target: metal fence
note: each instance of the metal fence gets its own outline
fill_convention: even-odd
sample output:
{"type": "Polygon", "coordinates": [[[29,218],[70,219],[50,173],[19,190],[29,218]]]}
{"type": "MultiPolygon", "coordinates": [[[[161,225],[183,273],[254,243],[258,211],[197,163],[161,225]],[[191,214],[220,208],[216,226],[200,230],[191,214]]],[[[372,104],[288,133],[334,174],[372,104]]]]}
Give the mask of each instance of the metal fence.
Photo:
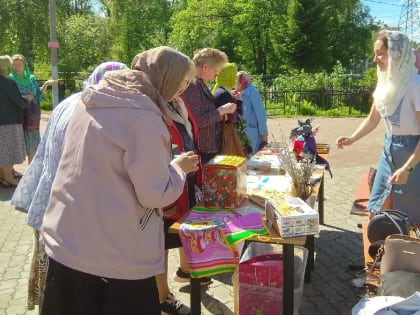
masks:
{"type": "Polygon", "coordinates": [[[264,88],[260,90],[261,94],[266,110],[269,115],[309,114],[306,111],[321,111],[335,110],[341,113],[350,115],[355,114],[367,114],[370,109],[372,101],[372,90],[361,87],[352,87],[352,88],[336,90],[332,89],[328,90],[275,90],[271,88],[264,88]]]}
{"type": "MultiPolygon", "coordinates": [[[[260,88],[260,92],[268,115],[273,116],[284,115],[310,115],[320,111],[335,110],[343,115],[362,114],[367,114],[370,109],[372,101],[372,90],[362,87],[350,87],[346,89],[334,90],[336,89],[322,90],[278,90],[268,87],[260,88]]],[[[59,99],[60,101],[71,94],[82,89],[83,80],[59,80],[59,99]]],[[[40,87],[46,80],[38,80],[40,87]]]]}

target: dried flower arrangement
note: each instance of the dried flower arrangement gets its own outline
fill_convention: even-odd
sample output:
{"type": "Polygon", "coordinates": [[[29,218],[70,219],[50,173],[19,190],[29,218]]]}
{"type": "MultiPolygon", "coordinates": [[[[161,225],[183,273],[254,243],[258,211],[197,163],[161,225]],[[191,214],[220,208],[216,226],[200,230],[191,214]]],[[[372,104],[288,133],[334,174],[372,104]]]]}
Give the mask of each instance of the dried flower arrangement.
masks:
{"type": "Polygon", "coordinates": [[[311,191],[311,187],[309,181],[314,169],[315,161],[310,157],[304,157],[299,161],[298,161],[294,152],[288,145],[283,136],[281,142],[269,143],[268,147],[275,148],[279,148],[278,153],[279,159],[281,163],[281,168],[284,168],[287,173],[291,178],[292,184],[292,194],[301,198],[304,200],[310,195],[311,191]]]}

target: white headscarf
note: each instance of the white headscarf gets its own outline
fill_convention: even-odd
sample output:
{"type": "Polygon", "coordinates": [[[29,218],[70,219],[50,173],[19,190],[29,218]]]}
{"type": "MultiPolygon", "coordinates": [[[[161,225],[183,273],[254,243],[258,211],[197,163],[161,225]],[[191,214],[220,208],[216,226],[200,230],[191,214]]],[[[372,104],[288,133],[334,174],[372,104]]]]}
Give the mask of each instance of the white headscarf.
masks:
{"type": "Polygon", "coordinates": [[[378,81],[376,88],[373,94],[375,106],[381,116],[389,116],[393,114],[403,98],[407,91],[410,81],[413,80],[417,72],[414,64],[415,62],[415,56],[412,50],[412,46],[408,39],[403,33],[396,31],[386,31],[386,36],[388,40],[388,66],[386,72],[381,72],[378,67],[377,71],[378,81]]]}

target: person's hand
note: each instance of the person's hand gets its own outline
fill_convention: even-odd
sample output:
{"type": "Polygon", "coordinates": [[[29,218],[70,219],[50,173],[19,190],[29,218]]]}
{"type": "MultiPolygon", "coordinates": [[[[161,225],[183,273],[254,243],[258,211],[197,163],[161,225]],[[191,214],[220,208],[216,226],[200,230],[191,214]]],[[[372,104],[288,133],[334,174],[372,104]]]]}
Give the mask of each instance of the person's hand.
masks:
{"type": "Polygon", "coordinates": [[[242,100],[242,94],[239,92],[238,92],[234,94],[233,95],[236,101],[240,100],[241,102],[242,100]]]}
{"type": "Polygon", "coordinates": [[[224,105],[219,107],[217,110],[219,111],[220,115],[220,116],[224,116],[226,114],[230,114],[234,113],[237,107],[238,106],[234,103],[228,103],[224,105]]]}
{"type": "Polygon", "coordinates": [[[266,134],[264,135],[260,135],[261,140],[266,143],[268,143],[268,135],[266,134]]]}
{"type": "Polygon", "coordinates": [[[318,125],[312,129],[312,133],[314,137],[315,136],[318,134],[320,126],[318,125]]]}
{"type": "Polygon", "coordinates": [[[197,154],[196,155],[193,151],[189,151],[185,153],[176,157],[172,160],[172,163],[176,164],[178,166],[187,174],[198,170],[199,158],[197,154]]]}
{"type": "Polygon", "coordinates": [[[402,185],[406,184],[408,179],[409,173],[405,168],[406,167],[402,167],[398,169],[390,176],[388,183],[398,185],[402,185]]]}
{"type": "Polygon", "coordinates": [[[29,102],[34,102],[34,96],[29,94],[30,95],[24,95],[24,98],[29,102]]]}
{"type": "Polygon", "coordinates": [[[343,146],[349,146],[353,144],[354,142],[353,138],[351,137],[349,137],[341,136],[337,138],[336,143],[337,148],[342,149],[345,147],[343,146]]]}

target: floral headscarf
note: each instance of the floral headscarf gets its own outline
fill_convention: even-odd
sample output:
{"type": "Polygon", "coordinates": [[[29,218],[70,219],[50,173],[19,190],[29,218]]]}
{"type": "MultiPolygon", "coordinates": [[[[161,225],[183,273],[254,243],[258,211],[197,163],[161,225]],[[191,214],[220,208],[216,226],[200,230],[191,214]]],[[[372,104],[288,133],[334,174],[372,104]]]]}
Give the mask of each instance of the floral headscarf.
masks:
{"type": "Polygon", "coordinates": [[[385,73],[381,72],[378,67],[377,71],[378,81],[376,88],[373,94],[375,106],[381,116],[389,116],[393,114],[403,98],[406,94],[410,81],[413,80],[418,71],[415,67],[415,56],[410,42],[406,35],[397,31],[386,31],[386,37],[388,41],[388,68],[385,73]]]}
{"type": "Polygon", "coordinates": [[[216,78],[214,88],[213,86],[212,92],[214,93],[218,87],[222,87],[225,88],[230,91],[231,90],[235,87],[236,81],[237,68],[235,63],[227,63],[222,69],[219,73],[216,78]]]}
{"type": "Polygon", "coordinates": [[[12,67],[9,77],[13,80],[20,86],[30,86],[32,85],[32,81],[36,78],[32,75],[28,66],[26,59],[23,55],[17,54],[16,54],[12,56],[12,60],[22,60],[24,64],[23,78],[18,75],[14,70],[12,67]]]}
{"type": "Polygon", "coordinates": [[[243,71],[239,71],[237,74],[238,83],[237,90],[240,92],[244,90],[249,84],[251,80],[249,75],[247,72],[243,71]]]}
{"type": "Polygon", "coordinates": [[[120,70],[128,69],[128,68],[125,64],[118,62],[112,61],[108,61],[110,62],[106,62],[102,63],[95,68],[93,72],[89,75],[88,79],[85,81],[83,86],[84,88],[90,86],[98,84],[99,82],[103,77],[105,73],[109,71],[120,70]]]}

